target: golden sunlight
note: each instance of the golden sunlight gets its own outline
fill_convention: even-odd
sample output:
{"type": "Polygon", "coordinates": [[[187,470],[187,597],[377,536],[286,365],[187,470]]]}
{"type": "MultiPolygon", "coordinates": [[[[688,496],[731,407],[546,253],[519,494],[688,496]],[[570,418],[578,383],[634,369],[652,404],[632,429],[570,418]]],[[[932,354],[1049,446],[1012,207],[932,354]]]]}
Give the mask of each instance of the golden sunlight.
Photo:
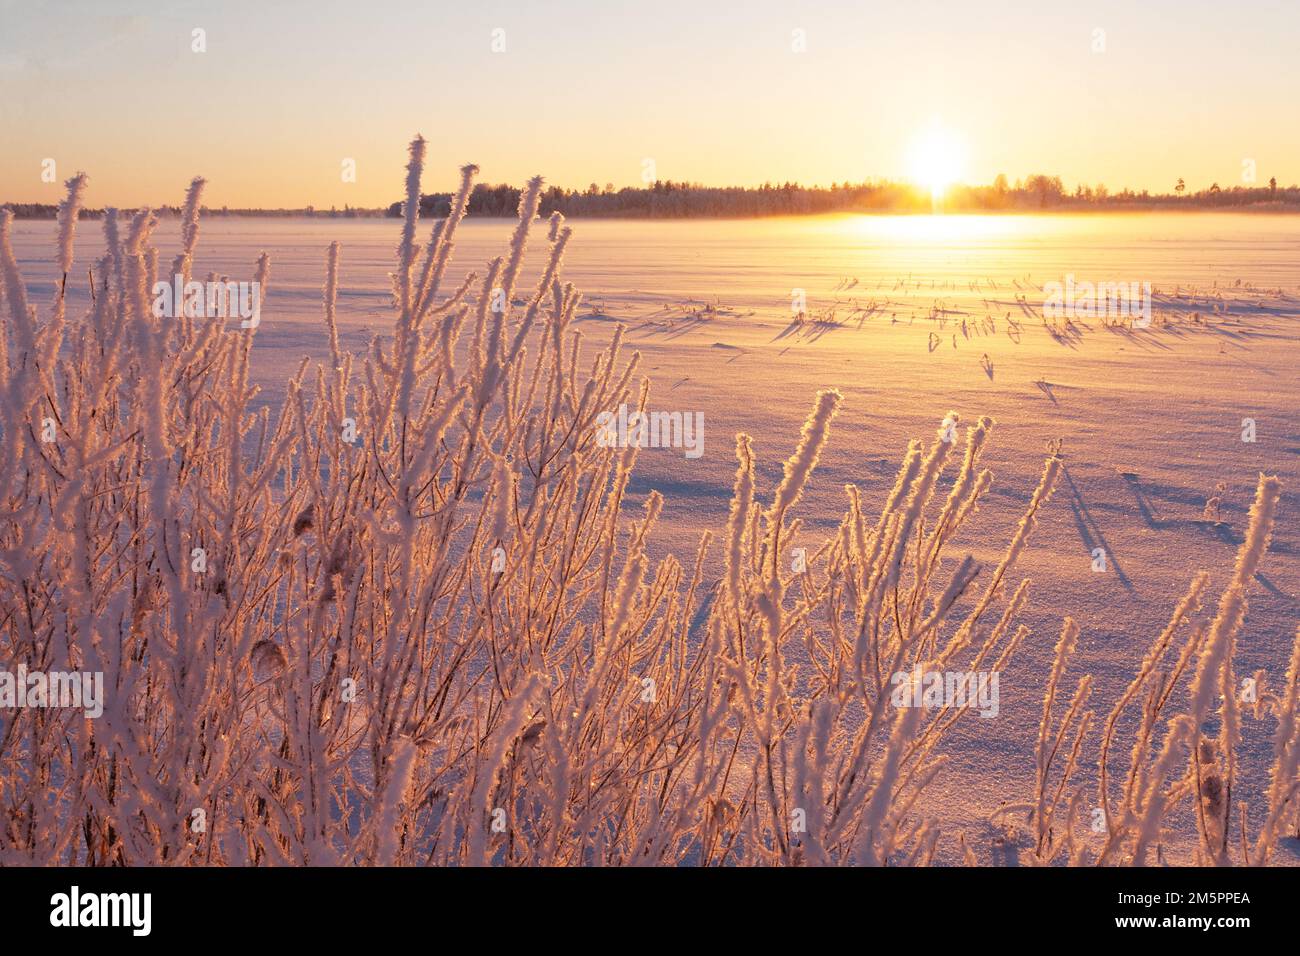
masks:
{"type": "Polygon", "coordinates": [[[964,144],[959,137],[936,121],[914,139],[909,156],[909,167],[915,182],[929,190],[933,201],[941,200],[947,188],[954,183],[962,173],[966,156],[964,144]]]}

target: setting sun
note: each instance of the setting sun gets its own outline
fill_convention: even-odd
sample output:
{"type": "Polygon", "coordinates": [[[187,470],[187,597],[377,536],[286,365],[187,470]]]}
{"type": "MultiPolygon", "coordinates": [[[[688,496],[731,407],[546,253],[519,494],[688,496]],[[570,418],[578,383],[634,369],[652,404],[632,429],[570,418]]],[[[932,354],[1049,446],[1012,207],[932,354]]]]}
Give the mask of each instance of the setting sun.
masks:
{"type": "Polygon", "coordinates": [[[965,157],[964,144],[956,135],[936,121],[917,136],[913,143],[909,156],[909,168],[915,182],[929,190],[933,200],[940,200],[949,186],[962,174],[965,157]]]}

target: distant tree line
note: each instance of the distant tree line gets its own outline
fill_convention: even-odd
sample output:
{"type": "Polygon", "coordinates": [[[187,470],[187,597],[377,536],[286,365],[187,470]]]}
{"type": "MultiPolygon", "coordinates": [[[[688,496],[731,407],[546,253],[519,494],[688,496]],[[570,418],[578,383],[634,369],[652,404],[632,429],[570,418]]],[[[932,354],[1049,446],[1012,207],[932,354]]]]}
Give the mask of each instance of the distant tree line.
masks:
{"type": "MultiPolygon", "coordinates": [[[[802,215],[836,212],[893,213],[928,212],[933,208],[930,194],[910,184],[883,180],[809,187],[790,182],[749,187],[712,187],[687,182],[661,181],[642,187],[589,186],[585,191],[548,186],[542,196],[542,215],[557,211],[574,218],[691,218],[802,215]]],[[[1060,177],[1037,174],[1011,182],[1002,174],[987,186],[950,186],[941,203],[946,212],[972,212],[1054,210],[1091,211],[1144,208],[1185,209],[1256,207],[1262,210],[1300,212],[1300,186],[1279,187],[1275,178],[1262,186],[1235,186],[1225,189],[1216,182],[1201,191],[1189,192],[1183,179],[1178,179],[1171,194],[1125,189],[1113,193],[1103,185],[1079,185],[1068,191],[1060,177]]],[[[204,216],[243,216],[345,218],[401,216],[402,202],[394,202],[385,209],[333,208],[326,211],[309,206],[297,209],[203,209],[204,216]]],[[[477,184],[470,195],[468,215],[488,217],[514,217],[521,191],[515,186],[477,184]]],[[[452,193],[422,194],[420,205],[423,216],[442,217],[449,213],[452,193]]],[[[54,219],[58,208],[51,204],[17,203],[8,205],[21,219],[54,219]]],[[[179,207],[163,206],[155,210],[162,216],[179,215],[179,207]]],[[[103,209],[82,209],[82,218],[101,218],[103,209]]]]}
{"type": "MultiPolygon", "coordinates": [[[[928,212],[933,208],[930,195],[908,183],[882,181],[809,187],[790,182],[752,187],[712,187],[686,182],[658,181],[645,187],[601,188],[594,183],[584,191],[548,186],[542,196],[542,215],[557,211],[571,217],[650,218],[729,217],[799,215],[834,212],[928,212]]],[[[1013,183],[1000,174],[990,186],[951,186],[941,202],[946,212],[1023,211],[1047,209],[1098,210],[1141,207],[1184,208],[1257,206],[1300,212],[1300,186],[1279,188],[1274,180],[1262,187],[1235,186],[1225,190],[1216,183],[1201,191],[1188,193],[1181,178],[1171,194],[1128,190],[1110,192],[1105,185],[1082,185],[1067,191],[1060,177],[1035,174],[1013,183]]],[[[516,213],[521,190],[514,186],[477,184],[471,194],[467,213],[472,216],[509,217],[516,213]]],[[[421,196],[421,214],[437,217],[449,214],[452,193],[434,193],[421,196]]],[[[389,216],[401,216],[402,202],[395,202],[386,210],[389,216]]]]}
{"type": "MultiPolygon", "coordinates": [[[[204,206],[202,210],[203,217],[259,217],[282,218],[306,217],[327,218],[378,218],[386,216],[388,211],[381,208],[372,209],[346,206],[342,210],[332,207],[328,210],[319,210],[312,206],[280,209],[209,207],[204,206]]],[[[36,203],[0,203],[0,208],[6,207],[11,209],[17,219],[56,219],[58,209],[57,205],[36,203]]],[[[165,205],[150,208],[160,218],[178,217],[181,213],[180,206],[165,205]]],[[[104,215],[104,208],[84,208],[80,210],[79,219],[101,219],[104,215]]],[[[125,215],[134,214],[137,210],[132,207],[118,210],[125,215]]]]}

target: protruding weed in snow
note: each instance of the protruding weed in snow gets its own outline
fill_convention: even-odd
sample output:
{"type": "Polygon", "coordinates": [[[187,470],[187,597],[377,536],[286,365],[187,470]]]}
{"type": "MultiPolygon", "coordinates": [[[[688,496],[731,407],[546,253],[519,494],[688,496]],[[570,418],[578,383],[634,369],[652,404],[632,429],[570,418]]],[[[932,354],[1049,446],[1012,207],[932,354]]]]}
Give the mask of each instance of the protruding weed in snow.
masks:
{"type": "Polygon", "coordinates": [[[956,431],[959,420],[959,416],[954,412],[949,412],[942,421],[939,430],[939,440],[946,444],[953,444],[957,441],[956,431]]]}
{"type": "Polygon", "coordinates": [[[1062,281],[1053,280],[1046,283],[1044,289],[1043,314],[1050,319],[1071,319],[1130,320],[1131,327],[1137,329],[1149,328],[1152,320],[1151,285],[1149,281],[1076,281],[1073,274],[1067,274],[1062,281]]]}
{"type": "Polygon", "coordinates": [[[1202,520],[1211,522],[1217,525],[1223,523],[1223,499],[1227,492],[1227,484],[1221,481],[1216,484],[1214,493],[1208,497],[1203,508],[1202,520]]]}
{"type": "Polygon", "coordinates": [[[58,272],[65,276],[70,271],[73,259],[73,246],[76,226],[82,204],[87,183],[86,173],[79,173],[66,182],[67,196],[59,205],[57,217],[59,230],[58,235],[59,250],[58,255],[58,272]]]}

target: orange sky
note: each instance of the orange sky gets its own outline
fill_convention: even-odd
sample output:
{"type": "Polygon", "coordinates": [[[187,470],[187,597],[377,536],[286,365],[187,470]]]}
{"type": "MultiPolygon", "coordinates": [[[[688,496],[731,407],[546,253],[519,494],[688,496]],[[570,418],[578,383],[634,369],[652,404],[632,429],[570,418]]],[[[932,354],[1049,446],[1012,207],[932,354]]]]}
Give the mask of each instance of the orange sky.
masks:
{"type": "Polygon", "coordinates": [[[478,162],[482,181],[519,183],[536,172],[565,187],[639,185],[648,159],[657,178],[743,185],[790,180],[808,183],[918,177],[914,143],[936,121],[963,147],[958,179],[975,183],[1045,171],[1078,182],[1165,192],[1182,176],[1192,189],[1241,184],[1245,160],[1253,160],[1258,180],[1300,181],[1300,76],[1293,40],[1300,32],[1300,4],[1246,0],[1225,11],[1205,2],[1093,2],[1068,12],[1043,3],[873,2],[847,11],[842,3],[729,2],[476,2],[459,8],[411,2],[177,3],[73,0],[55,6],[0,0],[0,201],[57,201],[61,186],[41,181],[42,161],[54,159],[58,181],[80,169],[90,173],[89,206],[178,203],[192,174],[207,176],[209,206],[380,206],[398,199],[405,144],[417,130],[430,139],[427,191],[453,189],[459,163],[478,162]],[[356,182],[344,181],[344,160],[355,160],[356,182]],[[195,53],[194,30],[202,30],[205,50],[195,53]]]}

